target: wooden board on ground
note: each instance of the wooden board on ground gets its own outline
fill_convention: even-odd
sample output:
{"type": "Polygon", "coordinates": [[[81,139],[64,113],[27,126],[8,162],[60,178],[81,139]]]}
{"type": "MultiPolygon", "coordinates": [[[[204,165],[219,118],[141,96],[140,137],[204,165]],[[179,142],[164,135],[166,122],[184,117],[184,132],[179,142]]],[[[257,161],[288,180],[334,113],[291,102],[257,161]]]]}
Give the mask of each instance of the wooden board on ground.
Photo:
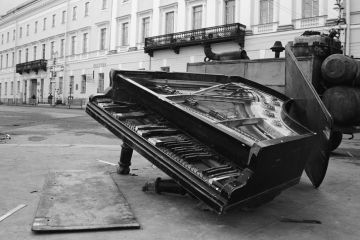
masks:
{"type": "Polygon", "coordinates": [[[48,174],[32,226],[32,230],[36,232],[65,231],[107,229],[124,229],[141,228],[132,212],[129,205],[124,196],[119,190],[109,174],[105,173],[82,171],[67,171],[63,172],[52,172],[48,174]]]}

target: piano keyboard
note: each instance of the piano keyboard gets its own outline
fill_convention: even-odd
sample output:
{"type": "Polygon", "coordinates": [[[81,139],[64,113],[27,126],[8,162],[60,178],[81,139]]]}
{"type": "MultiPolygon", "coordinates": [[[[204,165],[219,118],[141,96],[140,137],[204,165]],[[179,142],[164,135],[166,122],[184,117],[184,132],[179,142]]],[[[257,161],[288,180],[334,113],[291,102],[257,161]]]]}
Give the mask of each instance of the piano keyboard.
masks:
{"type": "Polygon", "coordinates": [[[138,106],[119,102],[115,103],[108,101],[101,100],[97,105],[110,114],[128,128],[143,138],[174,161],[221,193],[222,186],[240,175],[242,169],[238,166],[231,162],[191,136],[182,131],[162,117],[151,111],[143,109],[138,106]]]}

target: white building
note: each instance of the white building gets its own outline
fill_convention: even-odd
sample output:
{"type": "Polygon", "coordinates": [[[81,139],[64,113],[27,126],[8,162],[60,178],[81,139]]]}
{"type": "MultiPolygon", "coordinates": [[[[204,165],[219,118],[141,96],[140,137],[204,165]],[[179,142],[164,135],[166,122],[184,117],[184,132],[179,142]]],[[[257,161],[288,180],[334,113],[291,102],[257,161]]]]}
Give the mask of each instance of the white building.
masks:
{"type": "MultiPolygon", "coordinates": [[[[2,102],[16,102],[29,103],[34,96],[39,102],[47,102],[49,94],[65,102],[70,95],[75,98],[86,99],[89,95],[102,92],[109,84],[108,74],[111,68],[155,70],[186,71],[186,63],[203,61],[204,54],[202,45],[184,47],[177,53],[170,49],[156,50],[151,58],[144,50],[144,39],[148,37],[239,22],[246,25],[245,47],[251,59],[273,57],[270,48],[276,39],[285,44],[306,30],[317,30],[324,31],[334,26],[339,15],[335,7],[336,0],[30,0],[7,13],[0,18],[0,98],[2,102]]],[[[347,23],[342,25],[347,30],[342,40],[347,54],[360,58],[359,36],[360,24],[360,2],[355,0],[345,0],[344,5],[344,17],[347,23]]],[[[214,52],[239,50],[239,45],[232,41],[212,45],[214,52]]]]}

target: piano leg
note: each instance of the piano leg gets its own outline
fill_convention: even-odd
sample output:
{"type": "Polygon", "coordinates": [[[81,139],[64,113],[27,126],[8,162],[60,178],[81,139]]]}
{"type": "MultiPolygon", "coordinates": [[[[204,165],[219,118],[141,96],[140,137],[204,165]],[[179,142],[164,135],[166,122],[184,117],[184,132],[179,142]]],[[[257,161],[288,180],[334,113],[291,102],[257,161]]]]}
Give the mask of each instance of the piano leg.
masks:
{"type": "Polygon", "coordinates": [[[131,165],[131,159],[133,151],[134,150],[125,143],[123,143],[121,147],[121,152],[119,164],[117,168],[117,173],[120,174],[125,175],[129,174],[130,170],[129,166],[131,165]]]}

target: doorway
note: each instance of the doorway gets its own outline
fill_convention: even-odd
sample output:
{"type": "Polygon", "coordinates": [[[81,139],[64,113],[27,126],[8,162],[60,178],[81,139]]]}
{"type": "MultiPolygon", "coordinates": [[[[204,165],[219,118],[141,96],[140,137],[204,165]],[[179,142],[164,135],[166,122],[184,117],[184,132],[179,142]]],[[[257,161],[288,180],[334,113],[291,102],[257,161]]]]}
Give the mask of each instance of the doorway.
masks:
{"type": "Polygon", "coordinates": [[[30,101],[31,104],[36,104],[36,100],[38,96],[37,95],[37,79],[31,79],[30,82],[30,94],[29,96],[31,100],[30,101]]]}

